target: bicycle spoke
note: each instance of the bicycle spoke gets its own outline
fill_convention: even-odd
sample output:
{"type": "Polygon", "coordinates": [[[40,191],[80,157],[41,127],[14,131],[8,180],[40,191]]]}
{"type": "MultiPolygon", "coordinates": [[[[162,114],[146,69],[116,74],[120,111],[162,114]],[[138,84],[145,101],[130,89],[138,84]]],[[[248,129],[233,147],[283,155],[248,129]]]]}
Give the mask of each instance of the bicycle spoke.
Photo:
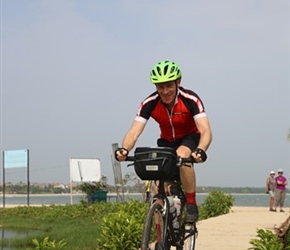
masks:
{"type": "Polygon", "coordinates": [[[184,245],[183,250],[194,250],[195,248],[195,243],[197,236],[197,230],[195,225],[186,225],[185,227],[186,231],[184,245]]]}
{"type": "Polygon", "coordinates": [[[160,204],[156,203],[153,203],[147,215],[144,228],[141,245],[141,250],[154,250],[159,248],[155,248],[156,244],[160,244],[158,245],[160,246],[163,240],[164,224],[164,218],[162,214],[162,208],[160,204]]]}

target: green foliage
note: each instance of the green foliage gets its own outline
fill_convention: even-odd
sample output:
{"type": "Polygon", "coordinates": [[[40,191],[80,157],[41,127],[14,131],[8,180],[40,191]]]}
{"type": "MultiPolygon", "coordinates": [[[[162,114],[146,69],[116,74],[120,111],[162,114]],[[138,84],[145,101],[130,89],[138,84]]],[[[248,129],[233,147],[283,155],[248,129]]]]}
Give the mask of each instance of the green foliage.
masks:
{"type": "Polygon", "coordinates": [[[257,231],[257,235],[258,239],[254,239],[250,240],[250,244],[254,246],[248,249],[251,250],[289,250],[290,248],[290,246],[289,246],[285,248],[284,247],[281,239],[279,239],[274,235],[272,231],[268,230],[258,229],[257,231]]]}
{"type": "Polygon", "coordinates": [[[85,182],[83,183],[76,188],[80,190],[84,193],[88,195],[94,194],[97,191],[103,189],[107,187],[107,184],[103,182],[85,182]]]}
{"type": "Polygon", "coordinates": [[[290,246],[290,227],[289,227],[286,233],[286,238],[287,246],[290,246]]]}
{"type": "Polygon", "coordinates": [[[119,204],[111,203],[109,205],[101,204],[103,203],[93,204],[90,205],[86,203],[85,204],[71,205],[64,205],[66,206],[59,205],[55,205],[35,207],[22,206],[11,208],[0,208],[0,218],[6,216],[24,217],[27,219],[31,218],[35,219],[40,218],[44,219],[53,218],[59,218],[63,219],[65,218],[69,219],[76,218],[96,218],[94,219],[100,218],[107,213],[106,211],[110,211],[114,209],[119,204]]]}
{"type": "Polygon", "coordinates": [[[35,238],[38,242],[42,242],[44,238],[48,237],[57,241],[63,240],[67,243],[64,249],[77,250],[93,250],[102,243],[106,243],[113,239],[107,238],[103,239],[101,235],[109,235],[110,232],[104,232],[102,226],[112,229],[111,235],[115,234],[121,239],[125,247],[107,248],[99,247],[99,249],[137,249],[130,246],[139,244],[145,216],[148,204],[145,204],[140,201],[132,201],[128,204],[118,203],[100,203],[77,205],[31,207],[0,208],[0,224],[4,227],[9,228],[19,228],[38,229],[38,233],[24,238],[19,238],[16,245],[15,241],[10,242],[0,241],[0,245],[8,246],[10,244],[17,249],[34,249],[32,241],[35,238]],[[98,237],[101,239],[97,242],[98,237]],[[122,232],[124,235],[120,236],[122,232]]]}
{"type": "Polygon", "coordinates": [[[57,241],[64,240],[67,244],[65,249],[76,250],[93,250],[96,246],[96,239],[101,232],[100,223],[105,214],[114,210],[118,204],[109,203],[105,204],[97,203],[99,204],[85,205],[48,206],[36,207],[30,207],[0,208],[0,224],[5,228],[18,228],[37,229],[36,234],[31,234],[26,237],[21,237],[16,240],[12,239],[8,242],[0,240],[0,245],[5,246],[13,246],[13,249],[27,249],[29,246],[31,250],[33,246],[32,240],[36,238],[41,243],[46,236],[57,241]]]}
{"type": "Polygon", "coordinates": [[[130,200],[130,204],[119,204],[119,209],[112,213],[104,217],[101,226],[101,234],[98,240],[98,250],[133,250],[138,249],[140,244],[143,227],[143,225],[148,207],[148,204],[144,204],[139,201],[130,200]]]}
{"type": "Polygon", "coordinates": [[[200,220],[205,219],[229,213],[232,206],[233,206],[234,198],[230,195],[226,195],[221,191],[212,191],[205,199],[203,203],[199,206],[200,220]]]}
{"type": "Polygon", "coordinates": [[[38,250],[53,250],[51,249],[58,250],[63,250],[66,244],[62,239],[61,241],[57,242],[54,239],[53,241],[49,240],[49,237],[45,237],[42,241],[43,242],[39,242],[37,239],[33,239],[33,244],[35,245],[35,249],[38,250]]]}

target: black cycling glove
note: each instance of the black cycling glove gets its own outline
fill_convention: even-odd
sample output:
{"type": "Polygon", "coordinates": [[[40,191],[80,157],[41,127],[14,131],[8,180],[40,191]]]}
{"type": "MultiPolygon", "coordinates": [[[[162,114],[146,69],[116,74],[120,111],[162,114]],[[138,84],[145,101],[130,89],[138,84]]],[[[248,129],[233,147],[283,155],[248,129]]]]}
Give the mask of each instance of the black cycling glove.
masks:
{"type": "Polygon", "coordinates": [[[117,157],[117,151],[119,151],[122,155],[125,150],[127,153],[126,157],[128,155],[129,151],[125,148],[117,148],[115,151],[115,158],[118,162],[119,161],[117,157]]]}
{"type": "Polygon", "coordinates": [[[200,154],[201,156],[201,160],[202,158],[203,162],[205,162],[207,158],[207,154],[206,153],[203,149],[198,148],[193,152],[196,154],[200,154]]]}

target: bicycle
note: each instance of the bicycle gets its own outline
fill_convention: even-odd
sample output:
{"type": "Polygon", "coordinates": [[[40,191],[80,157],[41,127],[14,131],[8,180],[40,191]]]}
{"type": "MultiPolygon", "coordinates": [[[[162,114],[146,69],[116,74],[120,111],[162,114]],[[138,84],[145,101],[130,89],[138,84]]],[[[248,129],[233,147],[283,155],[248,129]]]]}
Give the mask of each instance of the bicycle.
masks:
{"type": "Polygon", "coordinates": [[[144,225],[141,243],[141,250],[170,250],[172,246],[177,250],[194,250],[197,236],[198,234],[196,223],[189,224],[185,222],[185,212],[186,198],[179,177],[179,169],[177,168],[187,163],[191,163],[195,162],[193,158],[184,158],[178,157],[175,149],[164,147],[137,147],[134,152],[134,156],[128,156],[126,161],[133,161],[133,163],[128,165],[129,166],[134,165],[135,171],[141,180],[148,180],[159,181],[158,192],[153,198],[145,220],[144,225]],[[170,211],[168,195],[168,190],[165,190],[164,184],[168,182],[171,183],[170,193],[175,195],[181,200],[180,214],[177,219],[180,228],[174,228],[173,225],[174,217],[170,211]]]}

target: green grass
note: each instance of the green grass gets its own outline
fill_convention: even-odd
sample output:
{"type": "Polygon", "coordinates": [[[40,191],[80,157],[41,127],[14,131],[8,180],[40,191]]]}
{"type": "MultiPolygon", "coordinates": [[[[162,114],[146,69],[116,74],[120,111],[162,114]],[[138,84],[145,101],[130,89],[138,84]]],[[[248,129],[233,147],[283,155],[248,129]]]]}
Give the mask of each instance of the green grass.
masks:
{"type": "MultiPolygon", "coordinates": [[[[41,241],[48,236],[50,240],[60,241],[63,240],[67,243],[65,249],[86,250],[91,250],[96,248],[97,239],[100,234],[100,221],[104,215],[111,210],[114,205],[111,205],[99,203],[88,206],[84,205],[51,206],[49,207],[26,207],[8,208],[0,209],[0,225],[5,228],[26,229],[35,229],[40,230],[34,235],[29,235],[25,237],[17,238],[13,238],[10,243],[14,249],[33,249],[34,246],[31,240],[35,238],[39,241],[41,241]]],[[[1,246],[8,246],[8,241],[6,240],[0,243],[1,246]]]]}

